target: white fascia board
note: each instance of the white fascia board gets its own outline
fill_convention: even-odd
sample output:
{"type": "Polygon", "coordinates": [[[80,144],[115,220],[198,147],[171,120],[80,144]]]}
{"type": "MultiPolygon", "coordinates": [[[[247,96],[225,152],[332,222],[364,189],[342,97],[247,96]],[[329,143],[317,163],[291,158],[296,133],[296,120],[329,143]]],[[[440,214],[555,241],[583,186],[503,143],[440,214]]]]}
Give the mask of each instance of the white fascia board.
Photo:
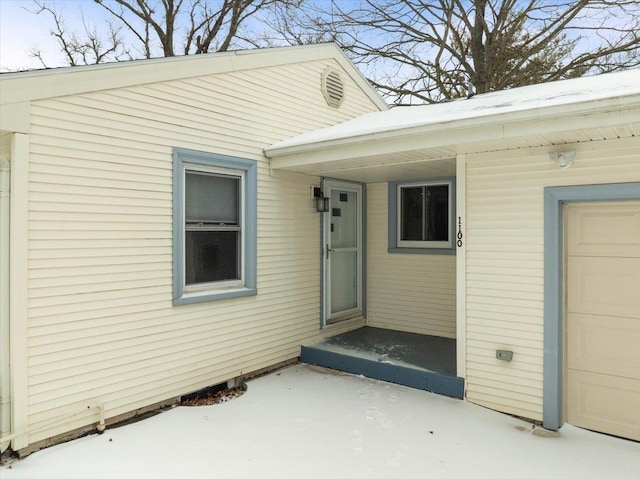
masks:
{"type": "Polygon", "coordinates": [[[377,92],[372,88],[353,64],[334,43],[312,45],[271,48],[151,59],[84,66],[69,67],[13,73],[4,73],[0,75],[0,104],[28,101],[138,85],[210,75],[328,59],[336,60],[381,110],[388,108],[377,92]]]}
{"type": "Polygon", "coordinates": [[[16,132],[21,133],[29,133],[30,129],[30,102],[25,101],[23,102],[5,104],[4,103],[0,109],[0,131],[16,132]]]}
{"type": "Polygon", "coordinates": [[[268,148],[264,151],[270,159],[274,169],[311,164],[318,162],[363,157],[373,154],[396,153],[421,149],[451,147],[476,142],[515,138],[558,131],[567,131],[637,123],[640,112],[640,94],[634,96],[565,105],[560,105],[532,110],[510,112],[487,116],[469,118],[440,123],[432,123],[410,128],[394,129],[368,134],[279,148],[268,148]]]}

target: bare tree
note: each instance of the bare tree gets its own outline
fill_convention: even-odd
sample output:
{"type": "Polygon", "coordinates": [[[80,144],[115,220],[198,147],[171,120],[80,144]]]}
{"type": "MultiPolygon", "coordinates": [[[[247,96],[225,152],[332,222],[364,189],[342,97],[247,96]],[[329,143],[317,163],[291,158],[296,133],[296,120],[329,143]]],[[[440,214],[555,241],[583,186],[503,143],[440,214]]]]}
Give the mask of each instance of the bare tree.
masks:
{"type": "MultiPolygon", "coordinates": [[[[106,31],[102,33],[94,26],[90,26],[85,22],[83,32],[71,32],[67,30],[62,14],[56,11],[42,0],[35,0],[36,9],[32,12],[38,14],[46,13],[52,16],[54,27],[51,33],[56,39],[69,65],[74,65],[137,58],[197,54],[256,45],[260,40],[244,33],[242,28],[260,13],[266,12],[272,14],[277,11],[298,7],[302,0],[92,0],[107,12],[106,31]]],[[[42,51],[35,49],[31,53],[46,66],[42,51]]]]}
{"type": "MultiPolygon", "coordinates": [[[[35,1],[36,10],[31,11],[36,14],[49,14],[54,23],[51,33],[57,40],[68,64],[72,66],[84,64],[97,64],[112,59],[116,61],[131,58],[124,44],[121,33],[121,28],[114,26],[111,21],[106,24],[107,31],[103,34],[98,33],[96,26],[89,23],[83,14],[82,18],[83,32],[68,32],[64,19],[60,14],[43,2],[35,1]]],[[[43,67],[48,68],[43,52],[39,47],[35,47],[30,50],[30,56],[38,59],[42,63],[43,67]]]]}
{"type": "Polygon", "coordinates": [[[466,95],[469,81],[479,93],[519,86],[638,66],[640,62],[640,2],[635,0],[361,0],[356,7],[348,7],[355,3],[336,0],[327,5],[323,0],[307,8],[305,14],[290,17],[287,23],[271,27],[290,43],[304,43],[319,38],[336,40],[365,73],[376,88],[396,104],[442,101],[466,95]]]}
{"type": "MultiPolygon", "coordinates": [[[[373,85],[393,103],[403,104],[441,101],[467,95],[467,83],[472,83],[478,93],[632,67],[640,65],[640,0],[153,0],[92,0],[109,15],[109,20],[101,30],[84,22],[84,32],[69,32],[61,15],[40,0],[36,0],[37,13],[49,13],[55,22],[52,32],[70,65],[135,58],[211,52],[240,48],[336,41],[368,77],[373,85]]],[[[35,49],[32,54],[44,63],[42,52],[35,49]]]]}

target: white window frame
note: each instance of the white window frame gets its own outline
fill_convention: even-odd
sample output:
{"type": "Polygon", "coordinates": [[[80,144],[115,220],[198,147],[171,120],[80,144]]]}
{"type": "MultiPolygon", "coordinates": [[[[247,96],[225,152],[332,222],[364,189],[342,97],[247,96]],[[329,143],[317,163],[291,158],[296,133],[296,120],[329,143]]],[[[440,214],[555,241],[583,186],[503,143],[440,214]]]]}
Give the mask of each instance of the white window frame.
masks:
{"type": "Polygon", "coordinates": [[[389,198],[389,236],[388,253],[439,254],[455,254],[455,178],[439,178],[435,179],[390,182],[388,190],[389,198]],[[448,239],[444,241],[426,241],[401,240],[402,222],[402,204],[401,197],[403,188],[427,187],[432,186],[448,186],[448,239]]]}
{"type": "MultiPolygon", "coordinates": [[[[205,291],[219,291],[236,289],[245,287],[244,269],[243,266],[245,262],[245,243],[244,239],[245,229],[244,221],[245,215],[245,172],[241,170],[212,167],[190,163],[183,163],[182,172],[182,179],[183,185],[186,184],[186,176],[187,172],[200,172],[239,179],[239,214],[238,229],[240,236],[240,251],[238,268],[240,272],[240,279],[216,281],[204,283],[191,284],[191,285],[186,284],[186,257],[187,251],[185,246],[182,250],[183,261],[182,262],[182,286],[184,294],[197,293],[205,291]]],[[[182,244],[186,246],[186,234],[188,227],[185,222],[182,232],[182,244]]],[[[182,205],[183,215],[186,208],[186,188],[184,188],[182,205]]],[[[210,231],[214,229],[201,229],[204,231],[210,231]]]]}
{"type": "Polygon", "coordinates": [[[173,304],[178,305],[253,295],[257,294],[256,282],[257,244],[257,161],[178,148],[173,151],[174,166],[173,200],[173,304]],[[200,172],[239,178],[239,217],[238,226],[240,233],[240,252],[239,279],[216,281],[186,285],[186,237],[187,225],[185,219],[186,195],[186,172],[200,172]]]}

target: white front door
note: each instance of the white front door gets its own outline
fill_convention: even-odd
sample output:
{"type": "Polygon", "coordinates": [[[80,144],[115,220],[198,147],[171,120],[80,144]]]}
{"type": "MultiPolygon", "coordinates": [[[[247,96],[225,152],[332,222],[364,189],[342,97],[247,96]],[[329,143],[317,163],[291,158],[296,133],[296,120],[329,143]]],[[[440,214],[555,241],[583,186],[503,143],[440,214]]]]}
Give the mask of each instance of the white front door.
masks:
{"type": "Polygon", "coordinates": [[[331,324],[358,316],[362,314],[362,283],[363,261],[362,247],[363,241],[363,189],[361,184],[332,180],[325,180],[323,186],[324,195],[330,198],[330,207],[328,212],[324,213],[323,234],[323,325],[331,324]]]}

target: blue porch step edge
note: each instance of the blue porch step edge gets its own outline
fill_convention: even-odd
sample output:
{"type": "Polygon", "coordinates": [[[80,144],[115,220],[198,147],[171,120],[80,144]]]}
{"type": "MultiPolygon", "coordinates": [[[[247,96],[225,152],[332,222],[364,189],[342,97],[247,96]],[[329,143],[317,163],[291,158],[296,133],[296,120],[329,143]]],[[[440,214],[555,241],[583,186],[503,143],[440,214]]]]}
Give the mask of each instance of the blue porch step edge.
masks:
{"type": "Polygon", "coordinates": [[[304,345],[301,350],[300,361],[354,374],[360,374],[367,377],[403,385],[451,397],[463,399],[464,379],[435,372],[416,369],[385,363],[378,362],[328,351],[304,345]]]}

